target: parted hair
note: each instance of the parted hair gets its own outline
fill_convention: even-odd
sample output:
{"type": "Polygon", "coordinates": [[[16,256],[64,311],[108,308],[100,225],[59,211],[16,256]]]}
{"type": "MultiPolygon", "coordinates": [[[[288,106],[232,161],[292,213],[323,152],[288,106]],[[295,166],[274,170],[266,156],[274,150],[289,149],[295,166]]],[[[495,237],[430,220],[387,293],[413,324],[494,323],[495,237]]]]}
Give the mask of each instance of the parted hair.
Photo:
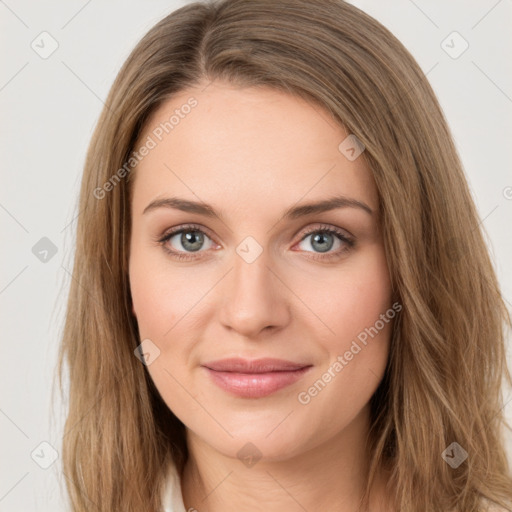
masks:
{"type": "Polygon", "coordinates": [[[512,479],[504,445],[505,428],[503,386],[512,384],[504,348],[512,320],[502,298],[485,237],[447,122],[424,72],[396,37],[369,15],[343,0],[207,0],[182,6],[161,20],[140,40],[123,65],[109,93],[93,135],[84,166],[79,200],[73,272],[62,334],[58,372],[60,388],[69,382],[66,424],[62,448],[67,490],[73,512],[156,512],[162,510],[161,498],[170,464],[181,472],[188,456],[183,423],[168,409],[134,351],[141,341],[132,309],[128,272],[130,229],[131,173],[100,197],[95,192],[123,167],[154,110],[174,95],[205,80],[224,80],[241,87],[266,86],[305,99],[321,108],[364,145],[363,157],[371,171],[379,194],[380,222],[393,291],[403,308],[394,326],[386,372],[371,402],[367,496],[379,468],[388,468],[396,509],[405,512],[481,512],[485,500],[512,509],[512,479]],[[442,454],[455,441],[469,456],[456,468],[448,464],[442,454]]]}

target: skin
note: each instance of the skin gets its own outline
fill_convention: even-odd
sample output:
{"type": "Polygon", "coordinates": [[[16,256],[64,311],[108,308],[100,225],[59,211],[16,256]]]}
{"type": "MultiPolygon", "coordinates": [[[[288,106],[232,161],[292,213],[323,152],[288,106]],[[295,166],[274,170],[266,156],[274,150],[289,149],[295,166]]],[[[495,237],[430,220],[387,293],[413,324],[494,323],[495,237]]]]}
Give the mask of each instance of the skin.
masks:
{"type": "MultiPolygon", "coordinates": [[[[199,104],[137,164],[133,186],[129,273],[133,305],[142,340],[149,338],[161,352],[147,368],[166,404],[186,426],[190,456],[180,483],[186,510],[193,507],[199,512],[336,510],[353,512],[362,494],[368,457],[366,443],[369,421],[369,401],[381,381],[387,363],[392,322],[387,323],[308,404],[299,403],[298,394],[308,390],[351,345],[352,341],[391,307],[391,287],[378,216],[378,195],[372,176],[362,156],[350,162],[337,148],[348,134],[323,109],[304,100],[269,88],[238,88],[222,81],[184,90],[165,103],[153,114],[139,140],[143,141],[193,95],[199,104]],[[213,384],[202,363],[229,357],[257,358],[274,357],[314,365],[299,381],[262,399],[235,397],[213,384]],[[362,201],[373,210],[372,216],[359,208],[346,207],[289,220],[281,218],[287,208],[329,198],[335,193],[362,201]],[[183,262],[169,255],[158,241],[169,229],[189,223],[198,224],[206,234],[201,249],[195,252],[182,245],[179,233],[165,245],[192,258],[183,262]],[[171,196],[210,203],[223,219],[162,207],[143,213],[149,202],[171,196]],[[327,254],[304,231],[325,226],[339,229],[356,241],[352,249],[333,235],[327,235],[327,254]],[[235,250],[250,235],[264,251],[250,264],[235,250]],[[262,456],[249,468],[236,454],[250,441],[262,456]]],[[[380,473],[370,499],[371,511],[387,511],[384,475],[380,473]]]]}

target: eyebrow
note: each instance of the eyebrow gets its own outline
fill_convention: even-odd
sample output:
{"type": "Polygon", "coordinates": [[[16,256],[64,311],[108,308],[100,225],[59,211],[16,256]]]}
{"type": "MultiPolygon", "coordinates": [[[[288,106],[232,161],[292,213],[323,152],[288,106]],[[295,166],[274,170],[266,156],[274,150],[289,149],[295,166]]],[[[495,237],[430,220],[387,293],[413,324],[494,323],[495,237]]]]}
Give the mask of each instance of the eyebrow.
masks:
{"type": "MultiPolygon", "coordinates": [[[[292,207],[285,211],[282,218],[286,220],[293,220],[302,217],[329,211],[340,208],[354,208],[359,209],[373,216],[373,210],[364,202],[344,196],[336,196],[328,199],[292,207]]],[[[153,210],[160,208],[167,208],[180,210],[185,212],[203,215],[210,218],[215,217],[224,220],[221,214],[215,210],[212,206],[206,203],[193,201],[175,197],[157,199],[148,204],[144,210],[143,215],[153,210]]]]}

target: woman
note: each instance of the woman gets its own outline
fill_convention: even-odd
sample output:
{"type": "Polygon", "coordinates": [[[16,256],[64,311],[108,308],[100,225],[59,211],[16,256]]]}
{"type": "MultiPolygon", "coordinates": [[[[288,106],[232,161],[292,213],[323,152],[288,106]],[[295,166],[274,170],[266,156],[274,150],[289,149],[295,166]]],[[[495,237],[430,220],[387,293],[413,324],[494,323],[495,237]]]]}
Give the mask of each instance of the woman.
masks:
{"type": "Polygon", "coordinates": [[[159,22],[134,49],[116,78],[90,145],[82,181],[75,261],[61,354],[70,371],[70,402],[63,447],[64,469],[73,510],[172,511],[288,510],[455,511],[505,510],[512,508],[512,480],[503,445],[502,378],[511,382],[505,359],[504,328],[510,323],[456,150],[435,95],[414,59],[392,34],[365,13],[339,0],[226,0],[186,5],[159,22]]]}

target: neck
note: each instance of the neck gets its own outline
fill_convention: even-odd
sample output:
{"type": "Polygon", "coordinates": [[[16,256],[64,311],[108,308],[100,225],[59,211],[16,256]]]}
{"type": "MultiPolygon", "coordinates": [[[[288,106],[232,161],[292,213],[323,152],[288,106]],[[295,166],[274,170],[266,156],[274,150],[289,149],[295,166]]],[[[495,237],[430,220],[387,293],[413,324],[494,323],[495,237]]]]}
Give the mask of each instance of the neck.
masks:
{"type": "MultiPolygon", "coordinates": [[[[340,512],[353,512],[366,509],[360,507],[367,481],[368,461],[367,442],[369,411],[366,407],[342,432],[320,445],[315,445],[311,448],[294,456],[269,460],[264,457],[250,467],[245,466],[240,460],[226,456],[207,444],[187,429],[187,440],[189,455],[181,480],[182,493],[186,510],[196,510],[200,512],[232,512],[242,510],[273,512],[315,510],[336,510],[340,512]]],[[[388,510],[385,482],[382,471],[376,479],[370,493],[369,508],[373,512],[383,512],[388,510]]]]}

